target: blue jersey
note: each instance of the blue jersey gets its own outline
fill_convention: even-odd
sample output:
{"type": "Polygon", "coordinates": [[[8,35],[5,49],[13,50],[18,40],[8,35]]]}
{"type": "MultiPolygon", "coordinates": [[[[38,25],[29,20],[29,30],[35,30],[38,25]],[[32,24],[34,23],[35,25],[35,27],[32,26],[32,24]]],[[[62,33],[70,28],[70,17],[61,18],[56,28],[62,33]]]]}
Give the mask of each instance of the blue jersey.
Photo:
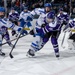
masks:
{"type": "Polygon", "coordinates": [[[42,28],[41,29],[37,28],[37,32],[39,32],[39,34],[41,34],[42,35],[42,38],[44,34],[48,33],[48,32],[60,31],[61,30],[61,23],[56,16],[55,19],[51,22],[47,24],[46,24],[46,26],[42,28]],[[43,34],[43,35],[42,35],[43,34]]]}
{"type": "Polygon", "coordinates": [[[58,14],[57,16],[58,20],[62,23],[61,24],[64,22],[67,24],[69,22],[70,16],[65,12],[61,13],[63,14],[58,14]]]}
{"type": "Polygon", "coordinates": [[[18,12],[15,11],[14,13],[10,12],[8,17],[10,21],[15,22],[13,21],[18,21],[19,17],[19,16],[18,12]]]}
{"type": "Polygon", "coordinates": [[[60,31],[62,27],[62,25],[65,21],[67,25],[69,22],[69,18],[70,18],[68,14],[64,12],[62,13],[64,14],[60,14],[56,17],[55,18],[53,21],[46,25],[47,26],[43,29],[47,32],[52,31],[60,31]]]}
{"type": "Polygon", "coordinates": [[[60,31],[61,29],[61,22],[57,19],[59,18],[55,17],[54,21],[51,22],[45,26],[44,31],[45,32],[56,31],[60,31]]]}

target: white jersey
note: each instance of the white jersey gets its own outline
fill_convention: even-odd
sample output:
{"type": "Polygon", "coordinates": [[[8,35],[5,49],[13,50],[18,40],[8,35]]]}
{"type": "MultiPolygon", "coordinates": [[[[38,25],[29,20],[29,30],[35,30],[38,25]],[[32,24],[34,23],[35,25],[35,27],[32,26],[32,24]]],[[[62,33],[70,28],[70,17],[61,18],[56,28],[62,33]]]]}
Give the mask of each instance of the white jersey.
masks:
{"type": "Polygon", "coordinates": [[[27,17],[31,17],[32,19],[32,13],[31,15],[30,11],[26,12],[23,11],[20,13],[19,20],[23,19],[25,22],[28,22],[27,17]]]}
{"type": "Polygon", "coordinates": [[[39,17],[37,21],[37,25],[35,25],[41,27],[42,24],[44,24],[44,19],[46,16],[47,15],[44,9],[42,8],[37,8],[30,13],[33,15],[39,15],[39,17]]]}
{"type": "Polygon", "coordinates": [[[18,31],[19,28],[22,28],[17,26],[16,25],[8,20],[9,19],[4,18],[2,19],[0,19],[0,30],[1,32],[1,27],[4,26],[8,28],[14,29],[14,30],[18,31]]]}

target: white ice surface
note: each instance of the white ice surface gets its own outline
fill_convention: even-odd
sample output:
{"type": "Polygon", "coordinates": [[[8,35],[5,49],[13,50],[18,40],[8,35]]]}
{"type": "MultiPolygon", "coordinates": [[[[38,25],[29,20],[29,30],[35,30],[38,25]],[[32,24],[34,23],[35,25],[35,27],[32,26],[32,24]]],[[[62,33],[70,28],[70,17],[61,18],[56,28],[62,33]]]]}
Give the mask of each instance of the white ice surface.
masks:
{"type": "MultiPolygon", "coordinates": [[[[31,41],[32,43],[33,37],[30,35],[28,35],[20,39],[17,44],[15,50],[14,48],[13,54],[14,58],[12,60],[9,56],[9,53],[11,49],[8,45],[4,45],[3,47],[3,51],[6,53],[6,57],[1,57],[0,55],[0,75],[75,75],[75,50],[68,50],[67,47],[67,38],[68,34],[67,32],[66,38],[64,44],[65,48],[63,49],[61,46],[61,41],[63,37],[63,32],[60,36],[59,40],[57,41],[59,41],[60,55],[60,59],[58,60],[55,56],[54,51],[53,49],[50,41],[45,45],[43,49],[36,53],[36,57],[34,58],[28,58],[26,55],[26,54],[30,47],[31,41]]],[[[15,40],[13,43],[14,45],[15,40]]]]}

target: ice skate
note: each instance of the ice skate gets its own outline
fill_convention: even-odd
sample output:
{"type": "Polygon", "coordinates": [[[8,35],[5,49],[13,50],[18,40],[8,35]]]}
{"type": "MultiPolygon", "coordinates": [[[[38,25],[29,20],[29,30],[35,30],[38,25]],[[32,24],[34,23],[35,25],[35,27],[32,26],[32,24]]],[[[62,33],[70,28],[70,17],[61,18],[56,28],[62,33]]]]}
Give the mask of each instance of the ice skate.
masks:
{"type": "Polygon", "coordinates": [[[60,52],[56,53],[55,54],[56,58],[58,58],[58,60],[60,56],[59,53],[60,52]]]}
{"type": "Polygon", "coordinates": [[[0,50],[0,54],[1,56],[5,56],[5,53],[0,50]]]}
{"type": "Polygon", "coordinates": [[[31,57],[35,56],[35,52],[33,50],[29,49],[29,51],[28,51],[26,56],[31,57]]]}

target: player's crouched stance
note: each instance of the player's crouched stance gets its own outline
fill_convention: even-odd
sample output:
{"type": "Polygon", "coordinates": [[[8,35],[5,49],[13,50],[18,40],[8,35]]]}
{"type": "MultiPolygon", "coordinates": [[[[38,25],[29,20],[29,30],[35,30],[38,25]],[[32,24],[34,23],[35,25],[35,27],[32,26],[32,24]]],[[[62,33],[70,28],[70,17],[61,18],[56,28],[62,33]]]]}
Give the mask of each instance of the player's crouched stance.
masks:
{"type": "MultiPolygon", "coordinates": [[[[51,41],[52,44],[55,52],[55,56],[58,57],[59,57],[59,49],[57,39],[57,35],[58,31],[57,30],[60,26],[60,25],[56,23],[58,23],[55,17],[55,16],[54,12],[49,12],[46,18],[46,22],[47,20],[48,24],[46,24],[46,26],[42,28],[39,29],[38,27],[37,32],[40,36],[41,37],[43,38],[41,39],[46,39],[44,38],[48,39],[50,38],[43,37],[48,33],[50,33],[51,41]]],[[[35,56],[35,52],[36,52],[41,49],[35,50],[39,47],[36,48],[36,46],[39,44],[35,44],[35,48],[32,47],[32,45],[31,45],[31,49],[28,49],[30,50],[26,53],[31,56],[35,56]]],[[[37,43],[39,42],[37,41],[36,41],[37,43]]],[[[46,40],[45,44],[47,42],[46,40]]],[[[38,39],[37,38],[37,40],[38,40],[38,39]]],[[[33,44],[33,43],[32,42],[32,44],[33,44]]],[[[41,43],[41,45],[42,45],[42,44],[41,43]]]]}
{"type": "Polygon", "coordinates": [[[19,32],[21,29],[22,31],[22,28],[17,26],[9,21],[6,17],[5,19],[5,8],[1,7],[0,8],[0,54],[1,56],[5,56],[5,54],[6,53],[2,52],[2,39],[3,31],[1,29],[4,25],[5,27],[13,29],[19,32]]]}

